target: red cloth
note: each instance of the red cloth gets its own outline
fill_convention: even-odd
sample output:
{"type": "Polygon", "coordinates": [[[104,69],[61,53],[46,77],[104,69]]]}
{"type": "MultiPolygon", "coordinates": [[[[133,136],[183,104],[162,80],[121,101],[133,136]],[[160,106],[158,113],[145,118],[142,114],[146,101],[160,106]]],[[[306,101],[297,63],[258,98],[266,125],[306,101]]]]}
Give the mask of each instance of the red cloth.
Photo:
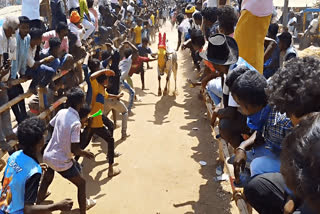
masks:
{"type": "Polygon", "coordinates": [[[146,57],[139,56],[136,60],[132,61],[132,63],[131,68],[129,72],[129,76],[132,76],[134,73],[139,74],[143,65],[143,62],[149,62],[150,60],[150,58],[146,57]]]}

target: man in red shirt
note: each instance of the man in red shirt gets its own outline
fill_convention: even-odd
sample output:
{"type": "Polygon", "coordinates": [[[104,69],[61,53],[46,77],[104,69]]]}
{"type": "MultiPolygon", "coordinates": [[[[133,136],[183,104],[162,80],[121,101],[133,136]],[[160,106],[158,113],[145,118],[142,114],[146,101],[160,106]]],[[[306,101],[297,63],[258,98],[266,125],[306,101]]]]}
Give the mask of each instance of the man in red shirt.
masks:
{"type": "Polygon", "coordinates": [[[129,76],[131,77],[134,73],[139,74],[139,72],[141,76],[142,88],[143,89],[145,88],[144,79],[144,72],[143,63],[146,62],[151,62],[157,60],[157,58],[151,59],[148,57],[143,57],[138,55],[140,54],[136,51],[135,51],[132,56],[132,63],[131,68],[129,72],[129,76]]]}

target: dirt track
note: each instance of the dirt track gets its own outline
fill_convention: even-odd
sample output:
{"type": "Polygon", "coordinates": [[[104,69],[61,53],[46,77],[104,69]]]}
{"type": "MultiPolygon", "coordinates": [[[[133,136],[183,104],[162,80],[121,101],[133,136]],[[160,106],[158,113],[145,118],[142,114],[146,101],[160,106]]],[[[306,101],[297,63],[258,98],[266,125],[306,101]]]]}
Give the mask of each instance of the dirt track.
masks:
{"type": "MultiPolygon", "coordinates": [[[[171,90],[170,96],[157,97],[157,79],[156,62],[150,64],[154,68],[146,72],[146,91],[141,91],[140,77],[137,75],[133,78],[136,90],[142,101],[135,104],[133,111],[135,115],[129,118],[128,132],[131,136],[125,142],[117,141],[120,137],[120,129],[115,130],[116,150],[124,155],[116,159],[117,166],[122,170],[122,174],[110,180],[107,178],[106,143],[93,142],[88,148],[97,155],[95,162],[84,160],[84,174],[87,180],[87,195],[92,198],[97,199],[97,205],[87,213],[92,214],[103,214],[107,213],[114,214],[154,214],[158,213],[165,214],[205,214],[238,213],[231,202],[231,195],[228,191],[226,183],[216,183],[213,179],[215,175],[215,161],[217,157],[217,146],[213,144],[209,124],[204,115],[206,110],[202,102],[198,98],[198,90],[190,88],[186,82],[186,78],[193,78],[197,75],[193,70],[190,55],[187,51],[180,51],[178,55],[179,60],[178,81],[179,96],[174,97],[171,90]],[[209,165],[201,167],[198,161],[206,161],[209,165]],[[198,132],[192,129],[199,128],[198,132]]],[[[47,199],[57,201],[64,198],[73,198],[75,202],[73,211],[68,213],[77,213],[76,188],[57,174],[54,181],[49,189],[53,194],[47,199]]],[[[177,37],[176,28],[171,33],[171,26],[169,22],[161,31],[166,32],[172,48],[176,47],[177,37]]],[[[156,50],[157,46],[153,44],[151,49],[156,50]]],[[[173,88],[173,81],[170,86],[173,88]]]]}

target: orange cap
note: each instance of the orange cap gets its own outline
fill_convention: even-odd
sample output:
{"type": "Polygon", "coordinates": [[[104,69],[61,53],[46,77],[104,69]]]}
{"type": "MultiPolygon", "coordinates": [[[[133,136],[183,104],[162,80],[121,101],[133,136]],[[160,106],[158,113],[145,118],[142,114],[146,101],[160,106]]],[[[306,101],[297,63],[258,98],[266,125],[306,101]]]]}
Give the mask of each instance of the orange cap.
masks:
{"type": "Polygon", "coordinates": [[[80,22],[80,16],[78,12],[76,11],[72,11],[70,17],[70,22],[76,24],[80,22]]]}

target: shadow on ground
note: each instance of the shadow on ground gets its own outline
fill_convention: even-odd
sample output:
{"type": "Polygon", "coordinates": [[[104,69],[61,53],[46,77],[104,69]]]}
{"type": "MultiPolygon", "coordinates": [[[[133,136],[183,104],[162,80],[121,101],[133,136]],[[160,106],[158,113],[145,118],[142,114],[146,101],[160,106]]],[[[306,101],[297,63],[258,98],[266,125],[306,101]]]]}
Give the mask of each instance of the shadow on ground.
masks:
{"type": "MultiPolygon", "coordinates": [[[[179,128],[189,131],[189,136],[195,137],[198,142],[197,146],[192,148],[194,152],[191,157],[198,163],[201,161],[207,162],[207,165],[202,167],[199,172],[204,179],[206,179],[206,183],[199,187],[199,201],[190,201],[175,203],[173,206],[177,208],[185,206],[191,206],[194,212],[188,212],[184,214],[210,214],[231,213],[231,206],[230,202],[232,197],[231,193],[224,190],[221,183],[214,181],[214,177],[216,176],[215,169],[217,164],[218,152],[218,145],[214,143],[211,129],[207,118],[206,117],[206,108],[202,100],[199,99],[200,88],[190,88],[189,84],[186,82],[183,88],[183,93],[185,97],[183,106],[185,110],[185,118],[193,121],[179,128]]],[[[179,55],[179,72],[183,72],[182,74],[186,79],[188,78],[195,79],[198,73],[194,70],[191,58],[189,52],[186,51],[179,55]]],[[[162,114],[162,118],[166,118],[166,114],[162,114]]]]}

